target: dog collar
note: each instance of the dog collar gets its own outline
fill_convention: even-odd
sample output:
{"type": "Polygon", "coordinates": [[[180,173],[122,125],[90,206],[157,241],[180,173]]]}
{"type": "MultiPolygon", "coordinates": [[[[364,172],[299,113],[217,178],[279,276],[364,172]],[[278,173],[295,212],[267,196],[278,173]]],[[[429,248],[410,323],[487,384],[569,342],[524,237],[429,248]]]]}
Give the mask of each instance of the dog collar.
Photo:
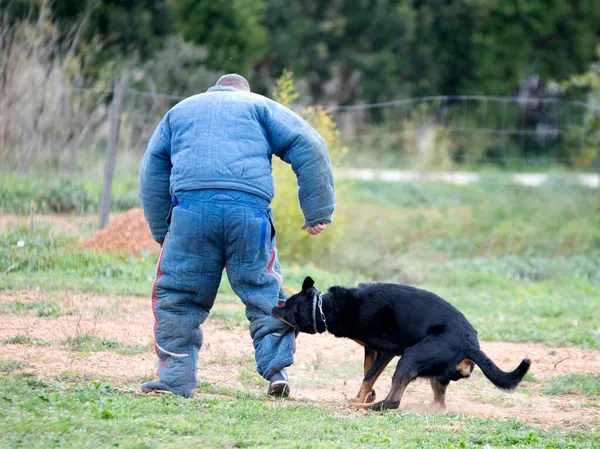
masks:
{"type": "Polygon", "coordinates": [[[313,302],[312,306],[313,312],[313,328],[315,333],[319,333],[317,326],[317,317],[316,312],[318,307],[321,318],[323,322],[324,327],[325,327],[324,331],[327,331],[328,329],[325,316],[323,310],[323,292],[318,291],[313,297],[313,302]]]}

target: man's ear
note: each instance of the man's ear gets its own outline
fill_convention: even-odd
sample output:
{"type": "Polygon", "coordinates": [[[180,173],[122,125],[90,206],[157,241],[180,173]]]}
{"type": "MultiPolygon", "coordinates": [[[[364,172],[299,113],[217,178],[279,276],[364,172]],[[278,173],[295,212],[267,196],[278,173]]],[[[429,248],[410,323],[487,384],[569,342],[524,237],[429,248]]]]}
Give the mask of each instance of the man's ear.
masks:
{"type": "Polygon", "coordinates": [[[302,291],[305,291],[313,287],[314,285],[314,280],[309,276],[305,278],[302,287],[302,291]]]}

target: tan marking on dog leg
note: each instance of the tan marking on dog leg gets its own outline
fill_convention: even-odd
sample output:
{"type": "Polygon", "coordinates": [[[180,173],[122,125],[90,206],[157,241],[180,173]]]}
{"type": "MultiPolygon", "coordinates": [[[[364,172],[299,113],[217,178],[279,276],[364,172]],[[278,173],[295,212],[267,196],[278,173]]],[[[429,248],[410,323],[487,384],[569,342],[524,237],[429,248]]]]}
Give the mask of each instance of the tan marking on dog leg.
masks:
{"type": "MultiPolygon", "coordinates": [[[[389,363],[389,361],[383,364],[371,379],[367,381],[363,381],[359,390],[357,397],[350,401],[356,404],[361,404],[370,403],[369,399],[372,403],[375,399],[375,393],[373,387],[376,382],[381,374],[385,369],[389,363]]],[[[370,370],[372,363],[374,363],[376,357],[374,357],[373,360],[369,366],[370,370]]],[[[365,371],[365,378],[368,371],[367,368],[365,371]]],[[[365,360],[365,367],[367,363],[367,360],[365,360]]]]}
{"type": "MultiPolygon", "coordinates": [[[[364,383],[361,386],[356,398],[354,402],[361,403],[369,403],[374,401],[376,396],[375,392],[372,387],[377,378],[375,378],[372,382],[364,383]]],[[[375,360],[377,355],[377,351],[369,349],[365,347],[364,366],[364,378],[373,364],[375,360]]]]}
{"type": "Polygon", "coordinates": [[[367,352],[367,350],[365,350],[364,367],[364,376],[366,377],[367,374],[369,370],[373,364],[377,356],[377,351],[367,352]]]}
{"type": "Polygon", "coordinates": [[[360,387],[357,397],[352,399],[351,402],[358,404],[360,404],[372,402],[371,393],[374,393],[372,387],[374,382],[363,382],[360,387]]]}
{"type": "Polygon", "coordinates": [[[393,381],[392,387],[386,398],[382,401],[377,403],[371,404],[360,404],[356,406],[363,408],[369,408],[373,410],[381,410],[380,406],[387,405],[386,409],[391,408],[399,408],[400,403],[403,395],[408,385],[410,384],[411,380],[403,380],[395,384],[393,381]],[[391,404],[395,404],[391,407],[389,405],[391,404]]]}
{"type": "Polygon", "coordinates": [[[446,406],[445,398],[447,385],[443,385],[439,383],[436,379],[432,378],[431,377],[430,382],[434,395],[433,407],[438,409],[445,410],[446,406]]]}
{"type": "Polygon", "coordinates": [[[468,359],[463,359],[456,367],[456,368],[460,373],[463,377],[468,378],[471,374],[474,368],[474,363],[472,360],[468,359]]]}

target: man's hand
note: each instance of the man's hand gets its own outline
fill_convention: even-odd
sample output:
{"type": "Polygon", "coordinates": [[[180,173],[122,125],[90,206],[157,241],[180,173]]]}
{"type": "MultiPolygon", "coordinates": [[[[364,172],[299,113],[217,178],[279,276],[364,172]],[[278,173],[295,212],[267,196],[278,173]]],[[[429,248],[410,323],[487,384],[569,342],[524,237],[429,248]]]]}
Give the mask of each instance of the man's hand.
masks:
{"type": "Polygon", "coordinates": [[[313,235],[317,235],[324,231],[327,227],[327,223],[319,223],[318,225],[308,227],[305,223],[301,228],[301,229],[306,230],[309,234],[313,235]]]}

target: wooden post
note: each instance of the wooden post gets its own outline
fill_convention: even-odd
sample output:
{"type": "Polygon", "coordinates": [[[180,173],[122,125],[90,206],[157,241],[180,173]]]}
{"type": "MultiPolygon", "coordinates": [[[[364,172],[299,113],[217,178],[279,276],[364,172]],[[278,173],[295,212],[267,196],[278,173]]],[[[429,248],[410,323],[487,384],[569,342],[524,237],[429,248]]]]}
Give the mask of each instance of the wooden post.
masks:
{"type": "Polygon", "coordinates": [[[35,231],[35,201],[31,199],[30,206],[29,227],[30,234],[33,234],[35,231]]]}
{"type": "Polygon", "coordinates": [[[116,79],[110,114],[110,123],[105,162],[102,194],[101,203],[99,228],[102,229],[108,224],[110,211],[112,185],[115,168],[118,149],[121,119],[123,109],[126,86],[125,76],[121,75],[116,79]]]}

